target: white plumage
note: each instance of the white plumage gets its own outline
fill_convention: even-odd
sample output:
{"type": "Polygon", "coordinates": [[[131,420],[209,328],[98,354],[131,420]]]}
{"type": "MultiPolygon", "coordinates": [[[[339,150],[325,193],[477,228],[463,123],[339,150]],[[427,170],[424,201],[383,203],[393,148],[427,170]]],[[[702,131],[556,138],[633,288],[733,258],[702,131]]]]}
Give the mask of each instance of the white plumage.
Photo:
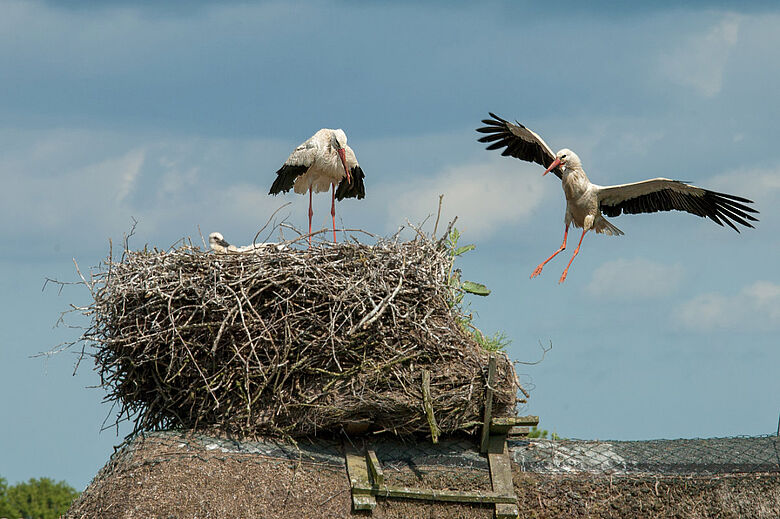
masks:
{"type": "Polygon", "coordinates": [[[244,246],[235,246],[227,242],[221,233],[217,232],[213,232],[209,234],[209,245],[212,250],[219,253],[244,253],[251,252],[274,246],[278,250],[282,250],[286,248],[286,245],[270,242],[256,243],[244,246]]]}
{"type": "Polygon", "coordinates": [[[617,236],[625,234],[606,219],[604,215],[612,217],[625,213],[648,213],[673,210],[685,211],[701,217],[708,217],[721,226],[725,223],[739,233],[735,223],[752,228],[750,221],[758,221],[750,213],[759,213],[754,209],[743,204],[753,202],[741,197],[712,191],[675,180],[657,178],[634,183],[611,186],[600,186],[590,182],[577,155],[569,149],[563,149],[554,154],[550,148],[539,135],[519,123],[513,124],[491,113],[492,119],[482,120],[487,125],[476,130],[487,135],[478,140],[489,144],[488,151],[503,148],[502,155],[537,163],[547,168],[543,175],[551,171],[561,179],[566,201],[565,228],[563,243],[559,249],[537,267],[531,274],[532,278],[540,274],[545,264],[566,248],[568,229],[571,224],[583,229],[582,235],[571,259],[558,282],[564,282],[570,265],[578,253],[585,233],[591,229],[598,233],[617,236]]]}
{"type": "Polygon", "coordinates": [[[233,252],[237,252],[238,248],[230,244],[226,241],[221,233],[217,232],[213,232],[209,234],[209,245],[212,250],[216,252],[222,253],[233,252]]]}
{"type": "Polygon", "coordinates": [[[347,144],[347,135],[340,129],[322,129],[296,148],[277,172],[277,176],[268,193],[273,195],[293,189],[295,193],[302,194],[309,192],[309,233],[311,236],[312,203],[312,192],[322,192],[332,188],[332,202],[331,213],[333,220],[333,230],[334,242],[336,241],[335,226],[335,200],[354,197],[361,199],[365,197],[364,174],[353,151],[347,144]]]}

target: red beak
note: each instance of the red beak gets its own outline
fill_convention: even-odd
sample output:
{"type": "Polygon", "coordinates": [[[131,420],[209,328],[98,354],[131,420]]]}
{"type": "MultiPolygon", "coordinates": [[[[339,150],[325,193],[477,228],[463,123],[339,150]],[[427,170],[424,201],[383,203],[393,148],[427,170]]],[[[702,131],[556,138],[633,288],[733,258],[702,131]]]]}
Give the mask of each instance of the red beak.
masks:
{"type": "Polygon", "coordinates": [[[341,148],[337,150],[342,163],[344,168],[348,183],[351,183],[351,176],[348,169],[346,162],[345,152],[344,148],[341,148]]]}
{"type": "Polygon", "coordinates": [[[561,163],[560,159],[555,159],[545,171],[543,174],[543,176],[560,165],[561,163]]]}

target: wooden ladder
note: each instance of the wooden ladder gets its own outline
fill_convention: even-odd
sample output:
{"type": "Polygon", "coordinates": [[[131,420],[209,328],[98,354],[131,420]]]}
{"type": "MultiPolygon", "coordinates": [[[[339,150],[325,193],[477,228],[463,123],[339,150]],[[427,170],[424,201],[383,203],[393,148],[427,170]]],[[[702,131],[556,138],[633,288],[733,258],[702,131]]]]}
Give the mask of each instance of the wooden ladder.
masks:
{"type": "Polygon", "coordinates": [[[374,450],[369,449],[362,452],[350,444],[344,443],[347,469],[351,488],[352,502],[354,510],[373,510],[376,506],[376,497],[467,503],[494,504],[496,519],[513,519],[518,517],[519,513],[512,477],[510,458],[506,441],[508,435],[527,435],[530,427],[538,425],[539,420],[538,416],[513,417],[492,417],[493,389],[495,381],[496,361],[495,355],[491,355],[488,368],[488,380],[485,398],[485,408],[480,447],[480,453],[487,455],[492,491],[469,491],[441,490],[390,486],[385,483],[382,468],[374,450]]]}

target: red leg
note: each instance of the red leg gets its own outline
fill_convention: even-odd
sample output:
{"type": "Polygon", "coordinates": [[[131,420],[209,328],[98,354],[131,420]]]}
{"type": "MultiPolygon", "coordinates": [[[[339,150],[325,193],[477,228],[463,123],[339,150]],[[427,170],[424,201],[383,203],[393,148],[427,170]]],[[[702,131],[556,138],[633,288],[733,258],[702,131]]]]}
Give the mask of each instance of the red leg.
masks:
{"type": "Polygon", "coordinates": [[[335,244],[337,242],[335,228],[335,192],[336,184],[332,184],[332,205],[331,212],[333,223],[333,238],[335,244]]]}
{"type": "Polygon", "coordinates": [[[548,258],[543,262],[539,265],[536,268],[531,274],[530,278],[533,278],[541,274],[543,268],[545,264],[551,260],[555,256],[566,248],[568,230],[569,226],[566,224],[564,235],[563,242],[560,248],[548,258]]]}
{"type": "Polygon", "coordinates": [[[309,192],[309,207],[308,211],[309,229],[309,234],[308,239],[309,243],[309,247],[311,247],[312,220],[313,215],[312,202],[312,188],[310,185],[309,192]]]}
{"type": "Polygon", "coordinates": [[[558,283],[562,283],[566,278],[568,270],[571,264],[578,253],[580,246],[587,231],[588,230],[584,229],[578,244],[571,259],[563,273],[558,283]]]}

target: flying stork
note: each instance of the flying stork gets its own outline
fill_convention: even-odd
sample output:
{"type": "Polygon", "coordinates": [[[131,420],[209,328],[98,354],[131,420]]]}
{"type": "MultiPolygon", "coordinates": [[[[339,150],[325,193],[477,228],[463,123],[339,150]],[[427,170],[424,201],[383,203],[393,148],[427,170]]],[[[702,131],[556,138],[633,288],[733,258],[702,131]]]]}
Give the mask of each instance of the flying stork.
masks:
{"type": "Polygon", "coordinates": [[[489,112],[491,118],[482,121],[486,126],[475,130],[486,135],[477,140],[483,143],[490,143],[488,150],[504,149],[501,154],[540,164],[546,168],[542,176],[551,171],[561,179],[566,200],[565,231],[561,247],[534,269],[530,278],[540,275],[545,264],[566,248],[568,230],[571,223],[583,230],[578,244],[566,268],[561,275],[559,283],[565,281],[569,267],[578,253],[585,234],[591,229],[598,233],[616,236],[624,234],[621,230],[605,219],[604,215],[614,217],[624,213],[632,214],[676,210],[685,211],[701,217],[708,217],[720,226],[724,223],[739,232],[734,222],[753,229],[749,221],[759,221],[749,213],[759,212],[745,205],[753,201],[741,197],[712,191],[680,181],[663,178],[657,178],[634,183],[611,186],[600,186],[590,182],[583,169],[579,158],[573,151],[563,148],[555,154],[539,135],[517,122],[513,124],[489,112]]]}
{"type": "Polygon", "coordinates": [[[270,188],[269,194],[275,195],[281,192],[287,192],[292,188],[295,193],[302,194],[309,192],[309,245],[311,245],[312,199],[312,191],[319,193],[328,190],[332,185],[332,202],[331,213],[333,221],[333,238],[336,243],[335,220],[335,200],[355,197],[362,200],[365,196],[364,173],[359,165],[354,152],[347,144],[347,137],[342,129],[321,129],[295,149],[282,166],[276,173],[277,177],[270,188]]]}

